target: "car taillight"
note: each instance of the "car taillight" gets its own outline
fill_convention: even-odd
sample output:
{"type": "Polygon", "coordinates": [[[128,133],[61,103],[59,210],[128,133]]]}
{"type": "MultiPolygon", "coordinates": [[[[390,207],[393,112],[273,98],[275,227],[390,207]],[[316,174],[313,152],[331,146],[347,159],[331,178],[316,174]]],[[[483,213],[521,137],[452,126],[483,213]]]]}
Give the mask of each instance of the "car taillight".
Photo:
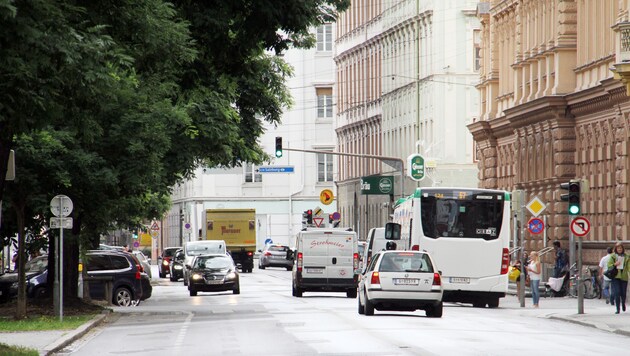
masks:
{"type": "Polygon", "coordinates": [[[380,281],[379,272],[376,272],[376,271],[372,273],[371,278],[371,283],[372,285],[379,284],[380,286],[380,281]]]}
{"type": "Polygon", "coordinates": [[[144,268],[140,265],[136,265],[139,272],[144,272],[144,268]]]}
{"type": "Polygon", "coordinates": [[[503,248],[502,258],[501,265],[501,274],[503,275],[508,273],[509,267],[509,252],[508,248],[503,248]]]}
{"type": "Polygon", "coordinates": [[[296,263],[297,270],[298,272],[302,272],[303,262],[303,255],[300,251],[297,255],[297,265],[296,263]]]}
{"type": "Polygon", "coordinates": [[[263,254],[266,256],[271,256],[271,253],[268,251],[267,251],[263,254]]]}
{"type": "Polygon", "coordinates": [[[141,272],[139,271],[137,271],[135,275],[135,279],[140,280],[141,278],[141,272]]]}
{"type": "Polygon", "coordinates": [[[359,255],[358,253],[354,253],[353,258],[353,267],[356,273],[357,269],[358,271],[359,265],[359,255]]]}
{"type": "Polygon", "coordinates": [[[433,285],[437,285],[437,286],[441,285],[441,277],[439,273],[434,273],[433,284],[433,285]]]}
{"type": "Polygon", "coordinates": [[[253,252],[249,251],[247,252],[247,256],[252,256],[253,254],[253,252]]]}
{"type": "Polygon", "coordinates": [[[413,245],[411,249],[413,251],[419,251],[419,245],[413,245]]]}

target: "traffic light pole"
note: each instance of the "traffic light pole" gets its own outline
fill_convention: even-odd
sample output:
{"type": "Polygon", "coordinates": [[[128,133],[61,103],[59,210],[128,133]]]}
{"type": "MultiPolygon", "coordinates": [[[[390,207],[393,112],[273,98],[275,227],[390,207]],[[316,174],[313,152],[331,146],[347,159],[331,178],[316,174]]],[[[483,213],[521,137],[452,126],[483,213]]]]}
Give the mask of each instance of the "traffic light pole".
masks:
{"type": "Polygon", "coordinates": [[[400,198],[404,197],[404,160],[400,158],[384,156],[374,155],[358,154],[337,152],[318,150],[310,150],[290,148],[284,148],[283,146],[283,150],[288,151],[294,151],[299,152],[328,154],[341,156],[345,156],[367,158],[378,159],[395,168],[399,168],[400,173],[401,177],[400,188],[400,198]],[[397,167],[385,161],[392,161],[399,164],[401,167],[397,167]]]}

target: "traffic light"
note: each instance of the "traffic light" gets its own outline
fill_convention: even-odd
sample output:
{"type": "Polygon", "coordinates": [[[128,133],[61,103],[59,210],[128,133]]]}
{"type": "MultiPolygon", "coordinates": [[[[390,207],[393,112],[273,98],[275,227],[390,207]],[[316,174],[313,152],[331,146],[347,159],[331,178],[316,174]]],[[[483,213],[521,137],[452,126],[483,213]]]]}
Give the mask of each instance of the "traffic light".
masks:
{"type": "Polygon", "coordinates": [[[312,210],[310,209],[305,211],[304,210],[303,217],[308,225],[313,223],[313,219],[312,210]]]}
{"type": "Polygon", "coordinates": [[[135,231],[133,231],[132,236],[133,239],[138,239],[138,233],[135,231]]]}
{"type": "Polygon", "coordinates": [[[275,140],[275,156],[278,158],[282,157],[283,153],[282,141],[282,137],[276,137],[275,140]]]}
{"type": "Polygon", "coordinates": [[[568,201],[568,213],[571,215],[578,215],[580,212],[580,180],[572,180],[566,183],[561,183],[560,187],[564,190],[568,190],[569,193],[561,194],[561,201],[568,201]]]}
{"type": "Polygon", "coordinates": [[[329,214],[329,223],[332,224],[334,220],[333,215],[334,214],[329,214]]]}

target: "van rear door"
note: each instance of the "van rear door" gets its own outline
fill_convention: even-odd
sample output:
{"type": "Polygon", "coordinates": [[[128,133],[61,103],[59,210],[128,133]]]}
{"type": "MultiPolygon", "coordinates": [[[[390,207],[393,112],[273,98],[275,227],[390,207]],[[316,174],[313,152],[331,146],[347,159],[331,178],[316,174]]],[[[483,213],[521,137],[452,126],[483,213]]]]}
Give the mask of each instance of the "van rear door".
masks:
{"type": "Polygon", "coordinates": [[[328,258],[328,250],[327,245],[322,241],[325,241],[325,237],[320,232],[303,232],[301,242],[302,243],[303,263],[302,277],[310,279],[319,279],[326,280],[326,270],[328,258]]]}
{"type": "Polygon", "coordinates": [[[328,260],[327,277],[330,284],[335,284],[335,280],[340,280],[352,279],[354,276],[354,253],[358,251],[356,236],[353,232],[334,232],[330,233],[326,233],[325,238],[328,250],[328,260]]]}

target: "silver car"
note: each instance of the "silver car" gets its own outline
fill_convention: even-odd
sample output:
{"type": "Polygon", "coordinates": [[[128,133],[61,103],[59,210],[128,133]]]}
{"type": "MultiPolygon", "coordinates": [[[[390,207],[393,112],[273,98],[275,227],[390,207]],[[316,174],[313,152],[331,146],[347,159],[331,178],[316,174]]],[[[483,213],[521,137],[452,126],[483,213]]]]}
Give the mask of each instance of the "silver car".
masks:
{"type": "Polygon", "coordinates": [[[288,246],[275,244],[271,244],[265,246],[264,250],[259,250],[260,254],[259,261],[259,269],[264,269],[267,267],[281,267],[285,268],[290,272],[293,268],[294,261],[289,253],[290,249],[288,246]]]}
{"type": "Polygon", "coordinates": [[[417,251],[382,251],[375,255],[360,278],[358,289],[358,314],[373,315],[375,309],[381,311],[414,311],[418,309],[425,310],[428,317],[441,317],[443,310],[441,277],[428,253],[417,251]]]}
{"type": "Polygon", "coordinates": [[[152,275],[150,263],[151,262],[150,258],[146,257],[142,252],[138,250],[133,250],[132,253],[139,261],[140,262],[145,273],[148,275],[149,279],[151,279],[152,275]]]}

